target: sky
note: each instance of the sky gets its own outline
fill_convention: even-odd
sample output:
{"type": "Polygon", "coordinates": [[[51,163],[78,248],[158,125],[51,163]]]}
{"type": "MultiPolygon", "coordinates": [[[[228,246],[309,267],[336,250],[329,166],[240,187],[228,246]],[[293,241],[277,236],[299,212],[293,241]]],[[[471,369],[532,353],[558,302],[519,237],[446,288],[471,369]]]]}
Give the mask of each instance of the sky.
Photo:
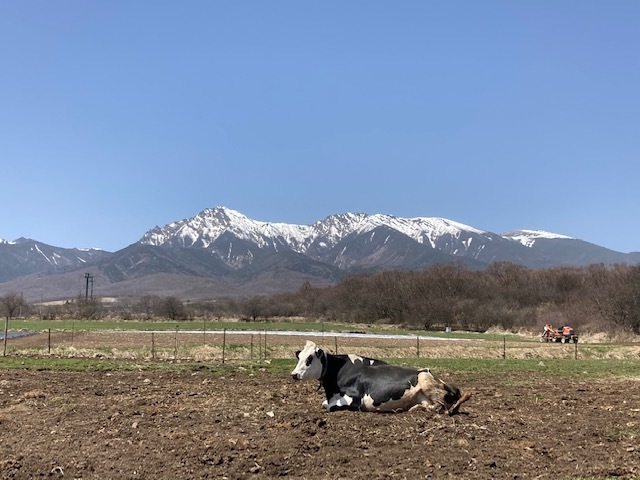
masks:
{"type": "Polygon", "coordinates": [[[0,238],[11,241],[24,236],[58,247],[99,248],[114,252],[139,240],[147,230],[197,215],[202,209],[225,205],[255,220],[308,225],[335,213],[380,213],[404,217],[442,217],[497,234],[516,229],[538,229],[574,237],[621,252],[640,251],[640,3],[636,0],[488,1],[294,1],[28,0],[0,2],[0,238]]]}

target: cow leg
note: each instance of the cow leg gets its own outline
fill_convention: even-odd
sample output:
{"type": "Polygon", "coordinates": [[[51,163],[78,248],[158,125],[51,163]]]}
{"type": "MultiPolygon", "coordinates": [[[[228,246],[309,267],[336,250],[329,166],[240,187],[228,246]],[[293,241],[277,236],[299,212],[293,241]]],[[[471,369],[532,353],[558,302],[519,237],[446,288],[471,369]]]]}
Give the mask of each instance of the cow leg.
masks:
{"type": "Polygon", "coordinates": [[[349,395],[337,393],[329,399],[322,403],[324,407],[327,411],[344,410],[342,409],[353,410],[359,410],[359,401],[349,395]]]}
{"type": "Polygon", "coordinates": [[[414,412],[419,410],[423,411],[424,410],[428,410],[429,408],[429,406],[428,406],[423,403],[419,403],[411,407],[408,411],[410,412],[414,412]]]}
{"type": "Polygon", "coordinates": [[[445,409],[444,405],[440,402],[433,402],[429,400],[422,400],[421,402],[414,405],[408,410],[409,412],[418,411],[435,411],[439,413],[443,413],[445,409]]]}

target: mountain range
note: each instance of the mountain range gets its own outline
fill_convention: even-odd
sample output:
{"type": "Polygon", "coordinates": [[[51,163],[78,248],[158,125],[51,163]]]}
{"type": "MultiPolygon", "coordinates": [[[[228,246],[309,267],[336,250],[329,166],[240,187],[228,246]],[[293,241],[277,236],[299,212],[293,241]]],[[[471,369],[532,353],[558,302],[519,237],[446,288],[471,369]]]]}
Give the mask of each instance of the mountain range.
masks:
{"type": "Polygon", "coordinates": [[[225,207],[207,208],[195,216],[147,231],[140,240],[115,253],[94,249],[61,248],[24,238],[11,242],[0,240],[0,294],[19,291],[30,301],[73,298],[85,291],[85,273],[92,277],[95,295],[136,298],[148,294],[176,296],[184,300],[214,299],[223,297],[265,294],[296,290],[307,281],[318,287],[334,284],[349,273],[379,271],[387,269],[421,269],[435,264],[456,263],[478,270],[498,261],[512,262],[531,268],[546,268],[562,266],[585,266],[591,264],[640,263],[640,252],[621,253],[575,238],[537,230],[517,230],[496,234],[442,218],[427,217],[405,218],[380,214],[348,213],[331,215],[310,225],[298,225],[251,220],[240,212],[225,207]]]}

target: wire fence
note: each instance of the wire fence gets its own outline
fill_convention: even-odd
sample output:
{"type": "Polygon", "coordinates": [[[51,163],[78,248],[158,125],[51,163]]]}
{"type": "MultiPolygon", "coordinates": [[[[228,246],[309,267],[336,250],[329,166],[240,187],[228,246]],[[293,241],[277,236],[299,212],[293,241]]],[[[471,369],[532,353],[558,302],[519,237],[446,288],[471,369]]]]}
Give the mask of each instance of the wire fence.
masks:
{"type": "Polygon", "coordinates": [[[259,331],[243,332],[222,330],[182,331],[178,329],[172,331],[99,331],[49,330],[7,340],[3,354],[13,356],[48,356],[64,358],[89,358],[184,361],[205,361],[219,363],[243,361],[269,361],[275,359],[293,359],[296,351],[301,349],[307,340],[311,340],[330,353],[339,354],[349,353],[376,358],[396,358],[400,359],[431,358],[522,359],[539,358],[576,359],[599,358],[640,358],[640,345],[583,344],[579,343],[562,344],[533,341],[511,341],[506,337],[497,341],[453,339],[402,335],[351,335],[327,332],[287,332],[259,331]]]}

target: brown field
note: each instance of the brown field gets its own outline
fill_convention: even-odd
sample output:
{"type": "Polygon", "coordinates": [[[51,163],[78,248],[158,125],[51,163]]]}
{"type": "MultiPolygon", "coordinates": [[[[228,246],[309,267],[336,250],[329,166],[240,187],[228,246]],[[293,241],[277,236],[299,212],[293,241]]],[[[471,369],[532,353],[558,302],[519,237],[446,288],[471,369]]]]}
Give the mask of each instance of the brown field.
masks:
{"type": "MultiPolygon", "coordinates": [[[[67,332],[42,333],[9,341],[9,353],[21,355],[48,354],[61,357],[90,357],[143,360],[147,359],[170,360],[176,359],[221,362],[223,358],[223,344],[225,361],[293,358],[294,352],[302,347],[307,339],[302,336],[275,335],[270,333],[254,335],[226,333],[226,335],[200,332],[167,332],[157,333],[126,331],[84,331],[67,332]]],[[[327,332],[324,336],[308,337],[331,353],[355,353],[366,356],[389,358],[477,358],[481,359],[502,358],[514,359],[545,358],[614,358],[618,359],[640,358],[640,342],[608,346],[598,343],[561,344],[557,343],[484,341],[478,340],[463,341],[336,337],[327,332]]]]}
{"type": "MultiPolygon", "coordinates": [[[[640,378],[590,381],[577,378],[555,382],[548,376],[511,372],[500,376],[459,373],[453,379],[447,372],[433,372],[475,394],[458,415],[451,417],[430,412],[383,414],[351,412],[325,413],[321,407],[322,395],[315,383],[296,383],[285,374],[276,374],[254,363],[252,368],[234,361],[222,376],[209,370],[205,360],[181,371],[164,372],[145,369],[150,349],[139,344],[138,334],[124,334],[130,344],[118,337],[118,348],[103,345],[101,334],[74,337],[74,346],[56,346],[62,354],[72,356],[105,352],[106,356],[139,355],[140,370],[93,373],[0,369],[0,480],[41,478],[124,479],[272,478],[345,479],[421,478],[516,479],[640,479],[640,378]]],[[[446,345],[441,342],[427,342],[420,348],[423,356],[459,355],[472,347],[499,357],[503,346],[446,345]]],[[[416,345],[384,344],[357,345],[340,338],[338,348],[363,354],[393,351],[415,354],[416,345]]],[[[305,342],[300,338],[267,339],[267,355],[289,356],[305,342]]],[[[533,344],[534,350],[512,350],[511,355],[559,353],[571,358],[573,346],[533,344]]],[[[219,361],[219,343],[211,339],[211,345],[178,345],[178,351],[192,356],[199,348],[219,361]]],[[[166,337],[167,345],[156,345],[159,353],[170,355],[175,351],[175,338],[166,337]]],[[[27,342],[40,342],[35,336],[12,343],[11,348],[28,348],[27,342]]],[[[333,337],[319,343],[331,351],[335,346],[333,337]]],[[[242,341],[227,338],[227,346],[242,341]]]]}

